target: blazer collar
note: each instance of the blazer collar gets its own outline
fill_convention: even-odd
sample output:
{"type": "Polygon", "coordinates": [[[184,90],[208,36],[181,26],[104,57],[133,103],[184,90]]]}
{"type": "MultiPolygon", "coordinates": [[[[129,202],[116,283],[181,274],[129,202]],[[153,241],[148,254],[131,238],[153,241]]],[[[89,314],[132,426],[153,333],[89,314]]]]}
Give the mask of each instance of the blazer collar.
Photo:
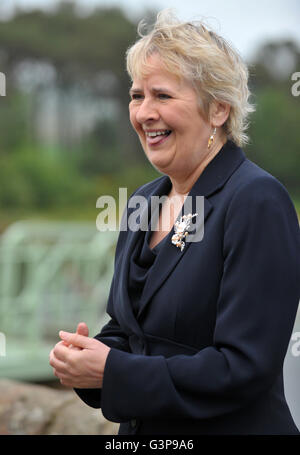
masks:
{"type": "Polygon", "coordinates": [[[190,195],[195,194],[201,195],[208,197],[218,190],[223,187],[226,182],[237,168],[246,158],[242,149],[235,145],[232,141],[228,140],[223,146],[216,156],[211,160],[191,189],[190,195]]]}
{"type": "MultiPolygon", "coordinates": [[[[232,174],[246,158],[245,154],[240,147],[230,140],[228,140],[223,146],[216,156],[210,161],[191,189],[188,195],[200,195],[206,197],[208,197],[223,187],[232,174]]],[[[148,200],[148,209],[152,196],[160,196],[164,194],[168,194],[171,189],[172,185],[170,178],[168,176],[164,176],[157,180],[156,186],[152,186],[149,191],[146,185],[141,193],[137,192],[136,194],[144,194],[148,200]]],[[[149,212],[147,215],[145,210],[142,216],[149,216],[149,212]]]]}
{"type": "MultiPolygon", "coordinates": [[[[155,261],[155,265],[150,272],[142,294],[139,311],[136,320],[133,313],[127,289],[128,282],[127,280],[129,268],[129,258],[135,246],[141,231],[133,232],[129,232],[127,247],[122,260],[122,277],[120,276],[119,294],[121,301],[115,310],[122,321],[128,325],[133,332],[141,335],[142,332],[138,322],[154,294],[168,277],[177,264],[183,257],[186,252],[190,247],[192,242],[186,242],[185,247],[182,251],[171,243],[171,239],[175,229],[171,229],[155,261]]],[[[246,158],[242,150],[231,141],[227,141],[219,152],[206,167],[190,191],[189,196],[204,196],[204,223],[213,209],[213,203],[207,198],[223,187],[232,174],[246,158]]],[[[157,185],[151,187],[151,190],[144,189],[148,202],[148,207],[146,207],[141,215],[141,222],[144,217],[149,217],[151,196],[160,196],[169,192],[171,188],[171,181],[167,175],[158,180],[157,185]]]]}
{"type": "MultiPolygon", "coordinates": [[[[246,158],[245,154],[240,147],[230,140],[229,139],[223,146],[216,156],[210,161],[202,173],[194,184],[189,194],[190,195],[201,195],[205,197],[208,197],[218,190],[223,187],[232,174],[246,158]]],[[[159,180],[157,187],[152,189],[151,194],[147,196],[150,202],[151,196],[165,194],[166,189],[171,190],[172,185],[168,176],[165,176],[159,180]]]]}

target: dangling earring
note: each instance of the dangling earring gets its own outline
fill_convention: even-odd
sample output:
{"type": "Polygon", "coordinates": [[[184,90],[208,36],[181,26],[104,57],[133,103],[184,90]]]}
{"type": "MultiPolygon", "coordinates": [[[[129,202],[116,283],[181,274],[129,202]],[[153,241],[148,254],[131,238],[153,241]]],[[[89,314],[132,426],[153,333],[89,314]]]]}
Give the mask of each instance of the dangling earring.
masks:
{"type": "Polygon", "coordinates": [[[212,134],[209,139],[208,142],[208,148],[209,150],[212,145],[214,141],[214,137],[216,133],[216,127],[215,127],[212,134]]]}

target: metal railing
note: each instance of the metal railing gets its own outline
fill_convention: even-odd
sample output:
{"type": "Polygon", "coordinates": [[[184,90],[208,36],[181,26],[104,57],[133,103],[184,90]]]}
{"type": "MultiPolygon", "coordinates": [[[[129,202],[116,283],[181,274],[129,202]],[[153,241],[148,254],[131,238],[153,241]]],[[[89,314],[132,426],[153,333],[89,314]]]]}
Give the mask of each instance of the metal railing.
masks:
{"type": "Polygon", "coordinates": [[[78,322],[85,321],[89,326],[91,335],[97,332],[106,321],[105,311],[110,284],[113,272],[113,262],[115,245],[117,237],[117,232],[98,232],[94,224],[86,223],[28,222],[22,221],[12,225],[5,231],[0,239],[0,332],[5,336],[6,346],[5,356],[0,356],[0,377],[25,380],[40,380],[52,377],[52,370],[48,362],[49,351],[59,339],[57,334],[60,329],[75,331],[78,322]]]}

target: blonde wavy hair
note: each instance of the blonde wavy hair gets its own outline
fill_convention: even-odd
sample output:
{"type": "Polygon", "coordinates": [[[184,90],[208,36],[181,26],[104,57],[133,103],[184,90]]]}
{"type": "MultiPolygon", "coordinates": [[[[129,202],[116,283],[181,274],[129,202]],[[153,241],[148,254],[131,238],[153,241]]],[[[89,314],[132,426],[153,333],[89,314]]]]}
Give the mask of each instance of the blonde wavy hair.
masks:
{"type": "Polygon", "coordinates": [[[248,126],[247,120],[249,113],[255,110],[254,106],[248,102],[250,94],[248,86],[248,68],[236,50],[220,36],[205,25],[202,21],[182,22],[175,16],[173,12],[168,9],[160,12],[153,27],[149,32],[143,33],[144,21],[140,22],[138,28],[139,39],[127,50],[126,57],[127,71],[132,80],[146,75],[149,68],[147,61],[150,55],[158,54],[167,70],[181,78],[188,80],[192,83],[198,94],[200,109],[204,117],[208,120],[210,106],[213,100],[228,103],[231,107],[229,116],[223,127],[225,134],[239,146],[246,144],[249,138],[245,132],[248,126]]]}

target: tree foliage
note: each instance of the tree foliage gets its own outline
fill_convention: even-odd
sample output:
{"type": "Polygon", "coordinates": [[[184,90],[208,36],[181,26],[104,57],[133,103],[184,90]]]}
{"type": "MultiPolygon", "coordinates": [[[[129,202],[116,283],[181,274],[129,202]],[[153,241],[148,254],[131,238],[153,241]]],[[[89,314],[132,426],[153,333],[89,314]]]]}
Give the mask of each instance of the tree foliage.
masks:
{"type": "MultiPolygon", "coordinates": [[[[35,9],[30,11],[17,10],[9,20],[0,20],[0,70],[6,74],[7,96],[0,98],[0,207],[52,207],[56,204],[60,205],[77,204],[88,198],[94,198],[93,203],[102,191],[108,191],[108,186],[128,186],[133,189],[145,179],[154,177],[158,174],[152,170],[130,125],[128,117],[128,91],[130,83],[125,67],[125,55],[127,48],[137,39],[136,24],[127,18],[122,10],[115,8],[98,8],[85,15],[79,15],[75,2],[63,1],[52,12],[35,9]],[[43,127],[51,128],[44,112],[55,98],[56,102],[52,115],[56,132],[48,145],[43,127]],[[93,118],[92,111],[98,111],[93,118]],[[76,117],[77,109],[81,115],[76,117]]],[[[299,141],[298,126],[300,122],[299,98],[292,95],[292,73],[300,70],[300,50],[292,40],[266,43],[259,48],[250,66],[250,86],[258,109],[251,117],[250,132],[251,143],[246,149],[246,155],[281,180],[287,188],[300,198],[299,180],[299,141]]],[[[144,14],[153,19],[154,10],[144,14]]]]}
{"type": "MultiPolygon", "coordinates": [[[[129,124],[127,112],[129,82],[125,69],[125,53],[128,46],[136,39],[136,25],[127,19],[122,11],[117,8],[107,8],[97,9],[87,16],[80,16],[76,11],[75,4],[71,2],[62,2],[53,13],[38,10],[30,11],[20,11],[8,21],[1,22],[0,33],[0,62],[1,70],[7,75],[7,92],[9,97],[11,93],[18,89],[22,90],[22,83],[17,84],[25,61],[32,72],[32,79],[38,76],[36,63],[44,64],[45,70],[47,65],[54,70],[55,76],[54,80],[55,88],[60,91],[61,104],[67,103],[67,96],[76,89],[88,92],[90,96],[101,98],[108,98],[117,100],[119,107],[119,127],[117,132],[122,146],[122,155],[129,157],[136,149],[136,141],[132,140],[133,135],[128,134],[129,124]]],[[[48,87],[42,75],[34,87],[30,97],[37,96],[41,90],[48,87]]],[[[63,117],[59,123],[66,123],[63,117]]],[[[57,112],[64,111],[61,107],[57,112]]]]}
{"type": "Polygon", "coordinates": [[[249,157],[279,179],[295,197],[300,198],[299,176],[300,164],[299,148],[300,144],[299,134],[300,114],[300,96],[294,96],[292,89],[293,84],[292,75],[300,69],[300,48],[291,40],[265,43],[257,52],[256,56],[250,67],[251,71],[250,85],[255,97],[256,111],[252,117],[250,129],[251,144],[247,149],[249,157]]]}

